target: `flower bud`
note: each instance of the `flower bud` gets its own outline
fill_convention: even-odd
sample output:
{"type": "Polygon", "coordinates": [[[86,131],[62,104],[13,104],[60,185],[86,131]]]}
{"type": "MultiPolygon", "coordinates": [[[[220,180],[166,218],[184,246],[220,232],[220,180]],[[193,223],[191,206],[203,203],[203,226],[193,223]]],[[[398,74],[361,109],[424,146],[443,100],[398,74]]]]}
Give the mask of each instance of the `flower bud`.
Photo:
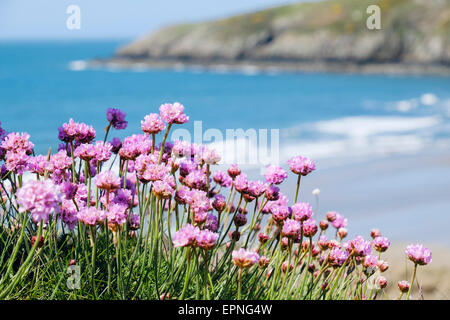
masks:
{"type": "Polygon", "coordinates": [[[407,293],[409,291],[410,285],[408,281],[404,280],[398,282],[398,286],[399,290],[403,293],[407,293]]]}
{"type": "Polygon", "coordinates": [[[380,272],[384,272],[389,269],[389,265],[386,261],[380,260],[378,262],[378,267],[380,271],[380,272]]]}
{"type": "Polygon", "coordinates": [[[263,244],[267,242],[269,240],[269,236],[264,233],[259,233],[258,238],[259,242],[263,244]]]}
{"type": "MultiPolygon", "coordinates": [[[[44,243],[44,237],[41,236],[37,245],[38,249],[39,248],[43,247],[44,243]]],[[[32,236],[31,243],[33,247],[36,241],[37,237],[37,236],[32,236]]]]}
{"type": "Polygon", "coordinates": [[[348,233],[347,229],[345,228],[341,228],[343,227],[339,228],[337,233],[340,239],[342,239],[346,237],[348,233]]]}
{"type": "Polygon", "coordinates": [[[379,276],[376,281],[377,285],[382,289],[386,287],[387,285],[387,281],[385,277],[381,276],[379,276]]]}
{"type": "Polygon", "coordinates": [[[375,239],[377,237],[381,236],[381,231],[378,229],[375,228],[371,230],[370,234],[373,239],[375,239]]]}
{"type": "Polygon", "coordinates": [[[328,229],[329,224],[327,220],[322,220],[319,225],[321,230],[323,230],[323,231],[328,229]]]}
{"type": "Polygon", "coordinates": [[[247,219],[245,215],[243,214],[236,214],[234,218],[234,222],[237,227],[239,227],[243,226],[247,223],[247,219]]]}
{"type": "Polygon", "coordinates": [[[338,212],[332,211],[331,212],[327,212],[326,217],[326,218],[329,222],[333,222],[335,219],[336,221],[337,213],[338,212]]]}

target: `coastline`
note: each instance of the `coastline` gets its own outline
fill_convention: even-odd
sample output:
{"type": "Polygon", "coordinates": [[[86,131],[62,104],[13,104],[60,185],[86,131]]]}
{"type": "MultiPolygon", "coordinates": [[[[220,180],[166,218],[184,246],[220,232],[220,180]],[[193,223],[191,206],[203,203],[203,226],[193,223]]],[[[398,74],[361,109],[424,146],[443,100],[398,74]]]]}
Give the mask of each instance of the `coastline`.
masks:
{"type": "Polygon", "coordinates": [[[94,59],[86,62],[86,68],[106,68],[140,70],[154,69],[197,70],[202,69],[210,71],[221,72],[266,73],[346,73],[369,74],[400,75],[433,75],[450,76],[450,65],[440,64],[392,63],[376,63],[370,62],[366,63],[323,61],[305,61],[273,60],[263,60],[259,61],[251,60],[207,60],[158,58],[160,59],[143,58],[113,57],[109,59],[94,59]]]}

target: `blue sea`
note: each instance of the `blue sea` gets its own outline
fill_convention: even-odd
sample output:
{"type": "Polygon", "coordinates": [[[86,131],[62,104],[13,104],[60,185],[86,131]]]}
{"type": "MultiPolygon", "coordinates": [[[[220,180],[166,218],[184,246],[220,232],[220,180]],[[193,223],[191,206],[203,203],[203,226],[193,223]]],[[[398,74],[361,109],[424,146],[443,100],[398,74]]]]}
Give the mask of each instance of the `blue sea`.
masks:
{"type": "Polygon", "coordinates": [[[233,71],[224,69],[210,71],[199,68],[168,70],[150,70],[141,68],[125,69],[110,67],[91,69],[85,67],[87,59],[112,57],[116,49],[128,41],[120,41],[35,42],[0,42],[0,120],[7,131],[25,131],[31,134],[37,152],[46,153],[49,146],[56,147],[57,128],[71,118],[94,125],[101,139],[106,124],[105,112],[108,107],[117,107],[126,111],[129,128],[122,132],[114,132],[111,136],[122,136],[139,132],[139,124],[146,114],[156,112],[162,103],[179,101],[184,104],[191,121],[187,128],[192,129],[193,121],[201,119],[203,128],[232,129],[279,129],[282,159],[296,153],[302,153],[317,159],[322,159],[349,156],[356,158],[388,155],[397,152],[419,152],[427,146],[447,147],[450,136],[450,77],[436,76],[396,76],[318,73],[260,73],[256,71],[233,71]]]}

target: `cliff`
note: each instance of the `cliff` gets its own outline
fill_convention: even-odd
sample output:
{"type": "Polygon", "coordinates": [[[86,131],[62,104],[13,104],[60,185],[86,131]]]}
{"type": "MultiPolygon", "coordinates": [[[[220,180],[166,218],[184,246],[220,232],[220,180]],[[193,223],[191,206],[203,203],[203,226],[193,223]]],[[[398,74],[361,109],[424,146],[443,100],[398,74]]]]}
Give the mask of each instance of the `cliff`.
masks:
{"type": "Polygon", "coordinates": [[[112,61],[123,64],[144,63],[169,67],[178,64],[192,64],[208,66],[221,65],[252,65],[260,67],[276,67],[295,70],[362,70],[423,71],[450,73],[450,0],[330,0],[321,2],[301,3],[272,8],[219,20],[200,23],[169,26],[120,48],[112,61]],[[366,25],[366,19],[371,15],[365,12],[370,4],[378,5],[381,9],[381,30],[369,30],[366,25]]]}

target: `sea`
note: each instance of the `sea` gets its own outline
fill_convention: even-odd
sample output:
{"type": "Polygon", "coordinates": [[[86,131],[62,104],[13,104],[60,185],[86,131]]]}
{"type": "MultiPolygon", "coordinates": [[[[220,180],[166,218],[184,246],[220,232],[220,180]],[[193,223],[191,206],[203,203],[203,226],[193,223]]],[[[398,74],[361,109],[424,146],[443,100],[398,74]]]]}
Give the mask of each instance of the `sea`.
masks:
{"type": "MultiPolygon", "coordinates": [[[[450,150],[450,77],[433,75],[379,75],[332,73],[291,73],[274,70],[263,72],[250,66],[239,71],[222,67],[211,70],[200,67],[177,67],[173,69],[150,69],[140,65],[125,69],[111,64],[100,67],[90,67],[89,60],[112,57],[119,47],[131,40],[55,41],[0,41],[0,115],[1,127],[9,132],[29,132],[37,153],[47,154],[49,147],[54,151],[57,147],[58,127],[71,118],[95,126],[97,138],[103,140],[107,108],[119,108],[127,113],[128,129],[111,132],[110,137],[122,137],[140,132],[140,121],[148,114],[157,111],[162,103],[181,102],[191,122],[182,126],[195,136],[195,125],[200,123],[203,132],[219,132],[226,138],[226,131],[241,129],[245,132],[257,132],[258,143],[264,140],[263,133],[278,133],[270,141],[271,147],[276,146],[278,161],[283,165],[289,157],[300,154],[311,158],[317,163],[318,174],[305,180],[303,195],[315,202],[310,191],[318,186],[322,190],[320,210],[337,210],[352,218],[357,231],[364,230],[377,223],[388,228],[390,236],[401,240],[418,239],[450,242],[447,230],[449,221],[450,199],[448,195],[450,174],[450,166],[440,166],[441,158],[426,155],[432,150],[445,153],[450,150]],[[371,165],[360,164],[375,159],[382,161],[371,165]],[[399,227],[405,221],[409,221],[409,228],[399,227]],[[345,169],[331,170],[345,164],[345,169]],[[402,171],[406,163],[410,170],[402,171]],[[424,219],[424,211],[430,219],[424,219]]],[[[247,153],[253,154],[256,149],[248,148],[247,153]]],[[[233,152],[224,148],[223,153],[228,154],[233,152]]]]}

